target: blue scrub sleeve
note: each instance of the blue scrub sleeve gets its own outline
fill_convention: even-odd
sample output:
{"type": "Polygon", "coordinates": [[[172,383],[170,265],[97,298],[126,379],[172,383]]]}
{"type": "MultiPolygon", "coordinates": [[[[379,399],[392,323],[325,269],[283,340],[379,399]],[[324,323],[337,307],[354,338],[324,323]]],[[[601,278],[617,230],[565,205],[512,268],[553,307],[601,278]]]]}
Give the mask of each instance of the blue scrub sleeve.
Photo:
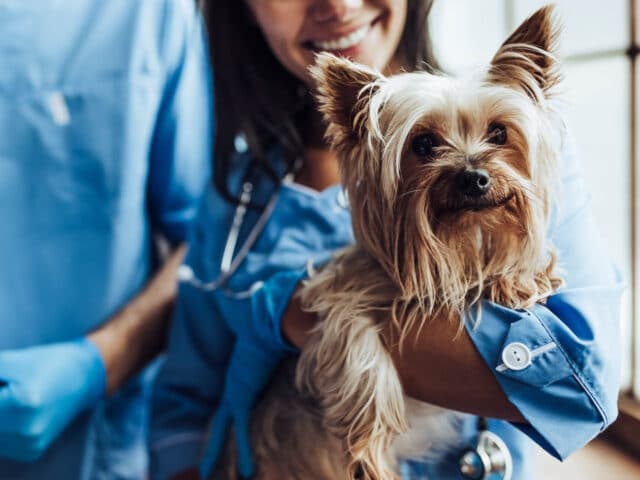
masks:
{"type": "Polygon", "coordinates": [[[168,21],[163,37],[167,41],[165,57],[168,58],[169,70],[153,136],[148,188],[148,194],[152,226],[160,231],[174,246],[186,240],[189,225],[196,215],[197,206],[209,178],[213,132],[213,106],[211,76],[206,39],[202,19],[193,3],[190,21],[181,23],[168,21]]]}
{"type": "Polygon", "coordinates": [[[618,356],[620,301],[624,285],[612,264],[595,222],[589,211],[589,196],[574,155],[569,154],[564,157],[561,198],[555,223],[551,233],[551,240],[558,252],[559,264],[567,285],[550,298],[545,305],[538,304],[527,311],[512,310],[487,302],[483,302],[481,320],[477,325],[470,314],[466,327],[471,339],[512,403],[521,413],[529,424],[514,424],[554,457],[563,459],[584,445],[616,419],[617,411],[619,360],[618,356]]]}

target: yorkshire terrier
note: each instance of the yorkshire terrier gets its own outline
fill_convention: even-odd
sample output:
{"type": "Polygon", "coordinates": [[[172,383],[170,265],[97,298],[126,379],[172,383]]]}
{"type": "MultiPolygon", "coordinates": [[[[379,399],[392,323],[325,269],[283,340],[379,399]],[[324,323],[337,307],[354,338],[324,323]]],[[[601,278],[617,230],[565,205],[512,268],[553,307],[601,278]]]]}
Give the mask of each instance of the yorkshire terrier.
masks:
{"type": "MultiPolygon", "coordinates": [[[[317,83],[318,101],[328,127],[328,138],[341,160],[341,179],[349,200],[356,243],[339,254],[311,278],[299,292],[304,306],[320,319],[299,358],[285,363],[257,408],[252,421],[252,438],[260,479],[312,480],[395,479],[399,459],[425,457],[431,445],[454,441],[456,413],[407,398],[380,331],[394,331],[394,341],[402,343],[415,328],[428,328],[430,321],[452,321],[462,325],[470,310],[477,312],[468,321],[477,322],[481,317],[478,306],[485,299],[513,308],[526,309],[550,296],[563,283],[555,271],[555,254],[545,237],[558,177],[558,165],[564,127],[552,100],[561,78],[554,52],[559,31],[551,6],[540,9],[521,24],[499,49],[479,79],[463,80],[422,72],[397,74],[388,78],[366,67],[326,54],[320,54],[311,72],[317,83]]],[[[220,476],[233,478],[233,454],[220,476]]]]}

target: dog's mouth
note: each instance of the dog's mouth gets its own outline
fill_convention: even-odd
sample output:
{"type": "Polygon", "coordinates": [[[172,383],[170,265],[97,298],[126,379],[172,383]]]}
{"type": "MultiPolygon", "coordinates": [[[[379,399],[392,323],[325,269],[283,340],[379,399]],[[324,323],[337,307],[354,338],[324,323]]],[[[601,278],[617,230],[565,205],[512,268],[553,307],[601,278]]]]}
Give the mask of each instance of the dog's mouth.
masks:
{"type": "Polygon", "coordinates": [[[466,199],[460,204],[459,210],[467,210],[477,212],[489,209],[498,208],[503,206],[509,202],[515,195],[511,193],[499,199],[486,199],[482,198],[476,199],[466,199]]]}
{"type": "Polygon", "coordinates": [[[514,197],[514,193],[510,193],[500,198],[482,197],[476,198],[468,197],[464,197],[459,201],[454,204],[447,205],[440,209],[440,214],[454,214],[462,212],[479,212],[491,209],[499,208],[504,206],[514,197]]]}

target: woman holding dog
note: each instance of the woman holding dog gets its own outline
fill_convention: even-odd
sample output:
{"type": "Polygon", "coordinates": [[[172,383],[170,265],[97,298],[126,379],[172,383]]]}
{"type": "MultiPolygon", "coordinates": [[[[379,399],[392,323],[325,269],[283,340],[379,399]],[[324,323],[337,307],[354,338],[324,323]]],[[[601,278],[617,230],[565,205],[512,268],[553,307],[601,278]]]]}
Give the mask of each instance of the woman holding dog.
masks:
{"type": "MultiPolygon", "coordinates": [[[[204,476],[209,473],[220,455],[230,426],[236,431],[239,475],[249,478],[254,472],[248,433],[250,411],[282,357],[303,347],[315,320],[291,295],[307,274],[307,263],[323,264],[335,250],[353,242],[347,199],[339,187],[338,157],[325,143],[323,123],[309,92],[314,87],[308,70],[317,52],[328,51],[389,74],[402,70],[435,69],[426,21],[432,3],[427,0],[217,0],[206,5],[214,72],[216,114],[214,184],[201,208],[186,262],[181,271],[181,284],[167,358],[154,389],[151,439],[152,478],[195,478],[197,465],[204,476]]],[[[465,450],[477,448],[479,428],[495,433],[507,446],[513,461],[512,479],[534,479],[531,454],[534,442],[561,460],[586,443],[615,419],[617,395],[616,325],[621,285],[599,240],[588,210],[588,196],[575,158],[566,151],[561,166],[562,208],[552,216],[549,239],[557,249],[567,285],[544,304],[523,312],[487,303],[476,329],[470,321],[459,335],[458,325],[435,321],[412,335],[418,339],[390,352],[407,394],[420,400],[470,414],[461,427],[459,444],[428,464],[402,464],[404,478],[457,479],[465,450]],[[476,416],[491,418],[486,426],[476,416]]]]}

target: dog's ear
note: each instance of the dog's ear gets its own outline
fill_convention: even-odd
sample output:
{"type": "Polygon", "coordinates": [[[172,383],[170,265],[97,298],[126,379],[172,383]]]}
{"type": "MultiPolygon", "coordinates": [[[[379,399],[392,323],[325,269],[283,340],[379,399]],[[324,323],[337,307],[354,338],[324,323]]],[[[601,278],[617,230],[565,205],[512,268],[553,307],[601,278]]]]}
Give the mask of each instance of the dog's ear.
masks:
{"type": "Polygon", "coordinates": [[[322,53],[316,56],[316,62],[310,69],[311,76],[316,81],[316,96],[320,110],[323,114],[328,128],[328,135],[333,142],[339,143],[349,139],[356,140],[362,138],[368,117],[368,110],[369,98],[378,88],[376,82],[384,78],[381,74],[367,67],[327,53],[322,53]]]}
{"type": "Polygon", "coordinates": [[[492,59],[488,74],[488,81],[493,83],[504,84],[524,90],[533,100],[538,102],[551,96],[553,88],[560,82],[561,78],[556,57],[557,45],[560,29],[553,5],[548,5],[539,9],[522,23],[503,44],[492,59]]]}

